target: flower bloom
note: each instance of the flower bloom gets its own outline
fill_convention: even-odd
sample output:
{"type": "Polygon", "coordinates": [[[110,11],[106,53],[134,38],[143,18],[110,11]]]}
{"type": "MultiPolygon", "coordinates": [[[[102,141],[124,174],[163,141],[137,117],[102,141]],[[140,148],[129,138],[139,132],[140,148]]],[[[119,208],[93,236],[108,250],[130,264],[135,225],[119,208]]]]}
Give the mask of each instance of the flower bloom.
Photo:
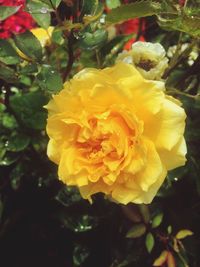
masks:
{"type": "Polygon", "coordinates": [[[46,45],[50,44],[51,40],[52,32],[53,34],[54,27],[50,26],[49,28],[48,26],[48,29],[39,28],[35,28],[31,30],[31,31],[40,42],[42,47],[44,47],[46,45]]]}
{"type": "Polygon", "coordinates": [[[0,0],[0,6],[21,6],[19,10],[13,15],[2,21],[0,21],[0,39],[5,39],[11,37],[12,34],[21,33],[29,29],[33,28],[35,24],[30,14],[24,11],[23,9],[25,4],[25,0],[0,0]]]}
{"type": "Polygon", "coordinates": [[[166,54],[165,50],[162,45],[158,43],[142,42],[138,41],[132,45],[132,49],[129,51],[124,51],[118,55],[117,61],[122,61],[131,64],[133,64],[143,76],[144,78],[149,79],[156,80],[160,80],[165,70],[168,66],[168,58],[165,56],[166,54]]]}
{"type": "Polygon", "coordinates": [[[186,147],[183,135],[186,115],[179,102],[173,98],[164,94],[164,82],[145,80],[141,75],[132,65],[121,62],[112,67],[101,70],[93,69],[85,69],[75,75],[73,79],[65,83],[64,88],[45,106],[48,110],[47,133],[51,139],[48,144],[47,153],[50,159],[59,165],[58,175],[61,180],[68,185],[78,187],[83,198],[90,200],[93,194],[102,192],[117,202],[125,204],[130,202],[137,203],[150,203],[165,179],[168,170],[184,165],[185,161],[186,147]]]}
{"type": "MultiPolygon", "coordinates": [[[[119,34],[123,34],[127,35],[129,34],[133,34],[137,35],[138,32],[140,27],[140,19],[136,18],[137,19],[130,19],[122,23],[117,26],[117,33],[119,34]]],[[[135,38],[131,38],[126,44],[125,43],[124,50],[130,50],[132,46],[132,45],[135,41],[135,38]]],[[[141,29],[143,33],[145,30],[145,23],[143,19],[142,22],[141,29]]],[[[139,38],[140,41],[145,41],[144,37],[142,34],[139,38]]]]}

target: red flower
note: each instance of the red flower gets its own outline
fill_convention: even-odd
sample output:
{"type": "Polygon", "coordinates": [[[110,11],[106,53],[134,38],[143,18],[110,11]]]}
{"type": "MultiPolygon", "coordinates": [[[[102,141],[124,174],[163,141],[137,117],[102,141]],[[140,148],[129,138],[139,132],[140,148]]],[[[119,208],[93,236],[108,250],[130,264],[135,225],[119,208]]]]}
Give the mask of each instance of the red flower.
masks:
{"type": "Polygon", "coordinates": [[[29,29],[33,28],[35,24],[30,14],[24,11],[25,0],[0,0],[0,6],[20,6],[20,8],[18,12],[13,15],[2,21],[0,21],[0,39],[4,39],[9,38],[12,34],[21,33],[29,29]]]}
{"type": "MultiPolygon", "coordinates": [[[[141,21],[138,19],[130,19],[117,26],[117,30],[118,34],[130,34],[135,33],[137,36],[140,26],[141,28],[142,34],[145,29],[145,26],[144,21],[139,22],[141,21]],[[141,25],[139,24],[142,23],[141,25]]],[[[135,42],[135,38],[132,38],[125,44],[124,49],[127,50],[131,49],[132,44],[135,42]]],[[[138,41],[145,41],[144,36],[141,34],[139,37],[138,41]]]]}
{"type": "Polygon", "coordinates": [[[185,0],[179,0],[179,4],[182,6],[184,6],[185,2],[185,0]]]}

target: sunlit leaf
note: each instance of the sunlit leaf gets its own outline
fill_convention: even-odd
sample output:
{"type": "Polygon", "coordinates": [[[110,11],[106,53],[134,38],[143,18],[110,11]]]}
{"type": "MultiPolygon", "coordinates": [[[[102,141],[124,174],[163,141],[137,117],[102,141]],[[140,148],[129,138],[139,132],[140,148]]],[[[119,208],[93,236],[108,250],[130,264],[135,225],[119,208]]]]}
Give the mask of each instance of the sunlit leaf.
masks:
{"type": "Polygon", "coordinates": [[[146,235],[145,244],[148,252],[151,253],[152,250],[154,246],[155,242],[154,238],[152,234],[153,233],[149,233],[146,235]]]}
{"type": "Polygon", "coordinates": [[[106,22],[110,24],[119,23],[129,19],[137,18],[142,17],[151,16],[158,13],[159,12],[161,7],[159,3],[146,0],[144,1],[138,1],[134,3],[123,5],[117,8],[111,10],[111,11],[106,17],[106,22]]]}
{"type": "Polygon", "coordinates": [[[47,29],[49,27],[51,18],[50,12],[52,11],[52,7],[51,9],[49,5],[48,5],[43,2],[39,2],[34,0],[32,0],[27,3],[27,9],[28,11],[38,24],[43,28],[47,29]]]}
{"type": "Polygon", "coordinates": [[[153,266],[161,266],[166,262],[168,254],[168,252],[169,251],[166,250],[162,251],[162,252],[158,258],[154,261],[153,266]]]}
{"type": "Polygon", "coordinates": [[[56,8],[58,7],[62,0],[51,0],[52,5],[56,8]]]}
{"type": "Polygon", "coordinates": [[[184,230],[180,230],[176,235],[176,238],[179,239],[184,239],[185,237],[193,235],[193,232],[187,229],[182,229],[184,230]]]}
{"type": "Polygon", "coordinates": [[[167,261],[167,263],[168,267],[176,267],[176,264],[175,259],[171,252],[168,252],[167,261]]]}
{"type": "Polygon", "coordinates": [[[163,213],[160,213],[154,217],[152,223],[152,228],[156,228],[157,227],[162,223],[163,217],[163,213]]]}
{"type": "Polygon", "coordinates": [[[111,9],[119,7],[121,5],[120,0],[106,0],[106,4],[109,9],[111,9]]]}
{"type": "Polygon", "coordinates": [[[187,14],[177,13],[165,13],[158,16],[159,25],[165,29],[171,31],[171,30],[175,30],[183,32],[198,38],[200,37],[200,19],[198,16],[194,16],[192,15],[188,16],[187,14]]]}

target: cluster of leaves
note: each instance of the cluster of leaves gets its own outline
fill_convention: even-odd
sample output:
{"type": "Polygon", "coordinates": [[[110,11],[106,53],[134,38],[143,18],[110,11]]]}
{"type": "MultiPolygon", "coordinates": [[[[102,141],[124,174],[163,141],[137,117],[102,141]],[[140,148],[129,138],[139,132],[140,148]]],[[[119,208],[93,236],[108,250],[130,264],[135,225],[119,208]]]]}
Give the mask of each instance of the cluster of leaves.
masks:
{"type": "MultiPolygon", "coordinates": [[[[176,0],[160,1],[130,1],[126,4],[118,0],[99,1],[95,0],[82,1],[74,0],[27,0],[26,10],[31,14],[38,25],[47,31],[53,24],[53,32],[43,45],[30,30],[6,40],[0,40],[0,180],[0,263],[4,266],[83,266],[110,267],[159,266],[198,267],[200,263],[198,251],[200,232],[199,228],[200,218],[200,161],[198,148],[200,144],[200,125],[198,116],[200,108],[200,79],[199,75],[200,59],[199,51],[200,25],[200,4],[193,0],[182,6],[176,0]],[[113,64],[118,53],[122,51],[125,43],[134,36],[138,39],[139,35],[144,35],[147,41],[160,42],[168,51],[171,46],[177,45],[169,66],[164,75],[168,92],[181,99],[188,116],[186,134],[188,149],[188,160],[187,165],[170,173],[153,204],[146,206],[121,206],[109,202],[100,195],[96,195],[93,206],[82,199],[76,189],[67,187],[58,181],[56,167],[47,159],[46,152],[47,140],[45,129],[47,114],[43,107],[53,94],[61,90],[64,81],[85,67],[103,67],[113,64]],[[128,19],[145,18],[147,31],[130,34],[109,37],[110,28],[128,19]],[[191,55],[195,50],[198,56],[191,60],[191,55]],[[181,240],[193,232],[193,236],[183,241],[181,240]],[[181,51],[182,44],[187,44],[187,48],[181,51]]],[[[6,7],[0,6],[0,19],[4,20],[16,12],[19,7],[6,7]]]]}

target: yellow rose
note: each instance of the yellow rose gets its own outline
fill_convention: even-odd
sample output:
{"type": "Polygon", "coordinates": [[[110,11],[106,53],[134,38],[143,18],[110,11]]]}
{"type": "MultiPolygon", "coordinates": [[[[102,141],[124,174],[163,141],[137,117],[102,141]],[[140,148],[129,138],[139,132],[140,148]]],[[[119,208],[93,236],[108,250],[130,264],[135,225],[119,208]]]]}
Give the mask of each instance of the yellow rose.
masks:
{"type": "Polygon", "coordinates": [[[51,26],[49,27],[48,28],[48,29],[39,28],[35,28],[31,30],[31,31],[40,42],[42,46],[43,47],[48,44],[49,44],[51,39],[52,33],[54,29],[55,28],[51,26]]]}
{"type": "Polygon", "coordinates": [[[145,80],[141,75],[132,65],[120,62],[113,67],[101,70],[93,69],[86,69],[77,74],[73,79],[65,83],[63,90],[50,101],[46,107],[49,112],[47,127],[47,132],[50,138],[47,151],[49,158],[59,165],[58,176],[65,184],[79,187],[82,197],[90,200],[92,195],[98,192],[102,192],[118,202],[125,204],[130,202],[137,203],[150,203],[165,179],[168,170],[184,165],[185,161],[186,147],[183,135],[186,115],[179,102],[173,98],[164,94],[164,82],[145,80]]]}

